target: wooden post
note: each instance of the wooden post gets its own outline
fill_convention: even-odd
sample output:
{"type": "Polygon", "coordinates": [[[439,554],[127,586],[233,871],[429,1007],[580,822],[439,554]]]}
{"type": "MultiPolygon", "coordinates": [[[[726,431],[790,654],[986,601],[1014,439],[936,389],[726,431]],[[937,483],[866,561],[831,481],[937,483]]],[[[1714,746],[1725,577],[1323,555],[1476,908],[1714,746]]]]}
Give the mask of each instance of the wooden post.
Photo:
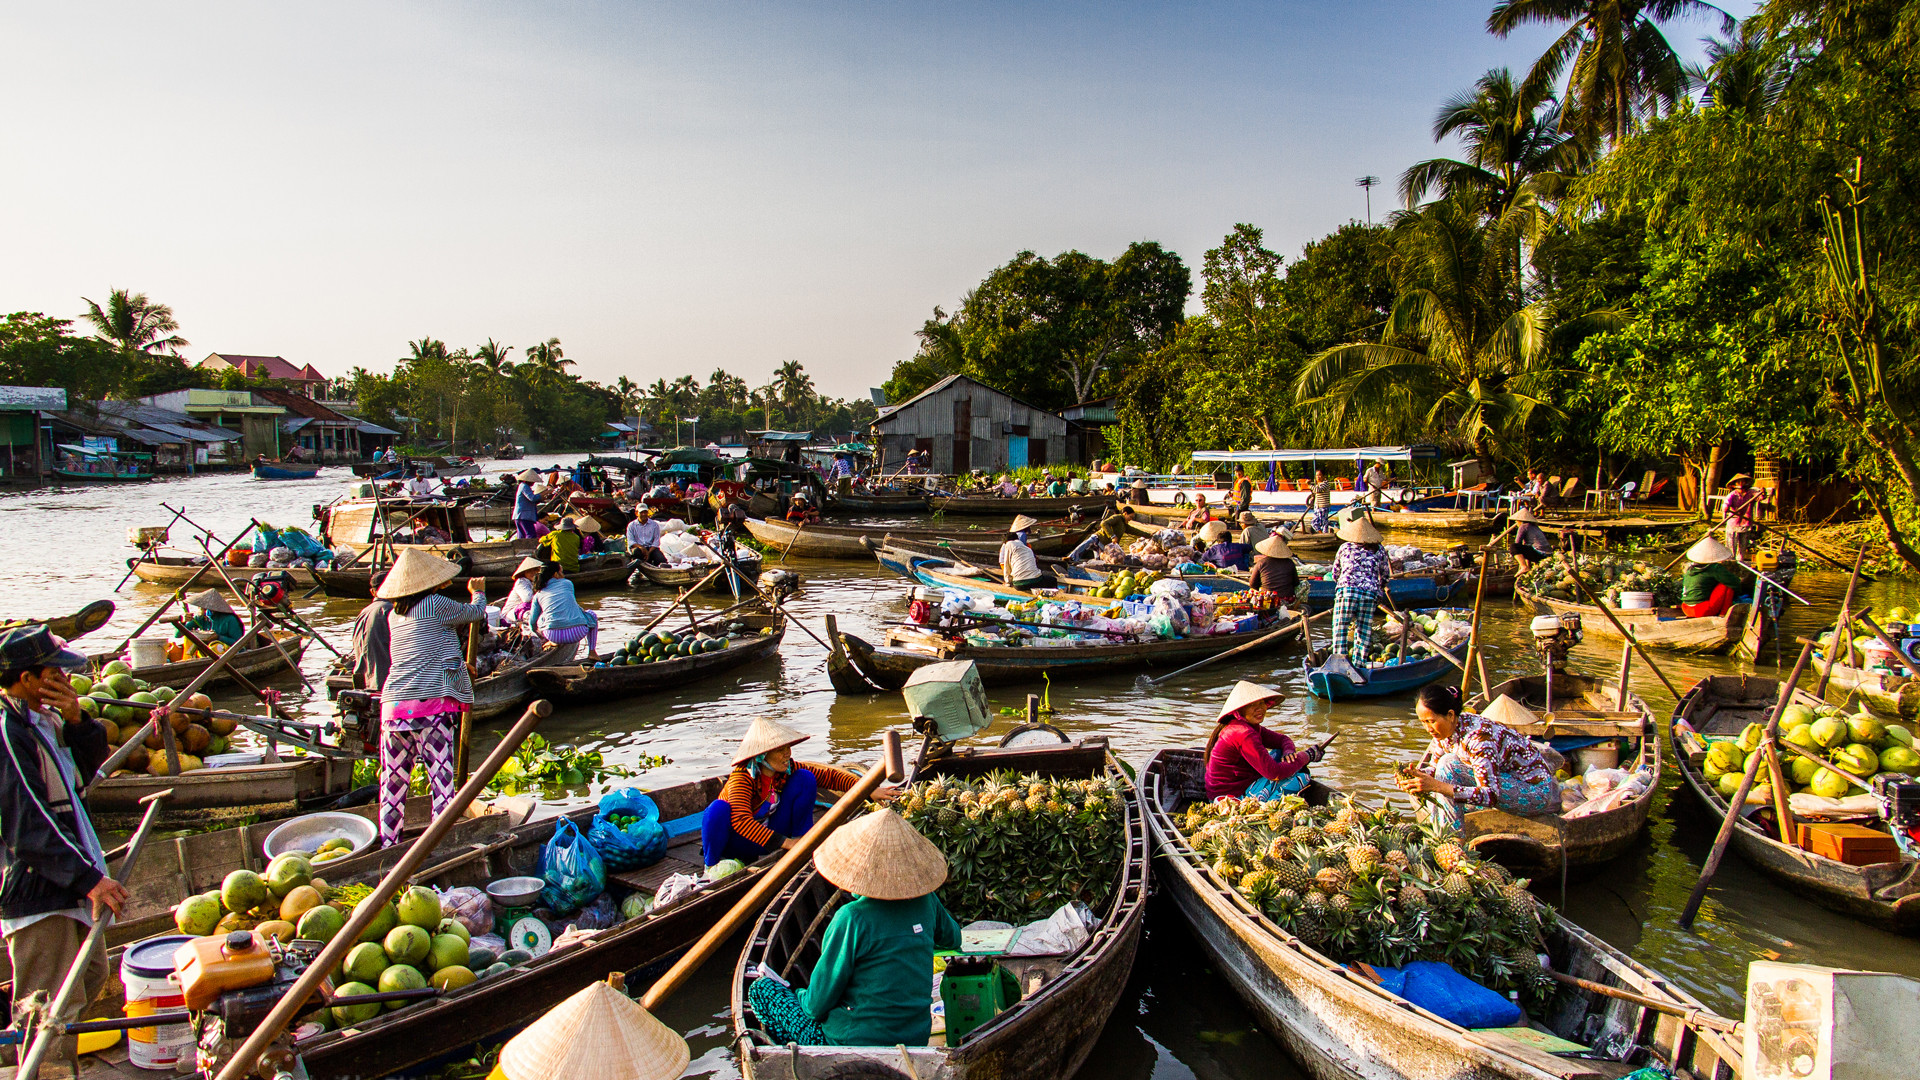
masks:
{"type": "Polygon", "coordinates": [[[1616,708],[1623,712],[1627,710],[1627,700],[1629,693],[1629,678],[1633,653],[1632,642],[1623,643],[1623,650],[1616,696],[1616,708]]]}
{"type": "Polygon", "coordinates": [[[1852,616],[1851,608],[1860,578],[1866,544],[1862,542],[1859,547],[1834,632],[1832,644],[1827,648],[1822,670],[1815,692],[1823,701],[1840,646],[1841,640],[1845,639],[1850,663],[1852,646],[1851,627],[1852,616]]]}

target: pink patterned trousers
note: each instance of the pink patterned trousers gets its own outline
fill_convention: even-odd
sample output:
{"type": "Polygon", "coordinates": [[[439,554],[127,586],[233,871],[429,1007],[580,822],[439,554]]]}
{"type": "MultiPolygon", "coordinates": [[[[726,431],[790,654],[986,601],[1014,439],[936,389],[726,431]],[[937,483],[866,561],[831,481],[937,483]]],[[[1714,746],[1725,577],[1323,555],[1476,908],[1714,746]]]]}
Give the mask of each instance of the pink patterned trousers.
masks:
{"type": "Polygon", "coordinates": [[[460,716],[459,711],[401,721],[418,726],[397,730],[391,721],[383,722],[381,733],[381,764],[379,788],[379,830],[381,847],[390,846],[399,841],[405,824],[405,805],[415,760],[423,758],[431,791],[433,812],[437,814],[450,802],[455,791],[455,735],[460,716]]]}

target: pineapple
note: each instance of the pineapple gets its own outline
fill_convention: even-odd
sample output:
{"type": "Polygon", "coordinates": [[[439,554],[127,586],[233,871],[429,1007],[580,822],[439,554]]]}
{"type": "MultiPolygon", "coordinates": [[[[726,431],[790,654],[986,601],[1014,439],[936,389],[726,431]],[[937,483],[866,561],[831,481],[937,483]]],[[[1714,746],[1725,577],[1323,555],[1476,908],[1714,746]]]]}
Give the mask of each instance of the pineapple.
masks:
{"type": "Polygon", "coordinates": [[[1057,801],[1050,800],[1045,803],[1045,809],[1047,813],[1057,816],[1063,814],[1067,808],[1057,801]]]}
{"type": "Polygon", "coordinates": [[[1531,893],[1521,884],[1510,882],[1499,887],[1499,894],[1506,912],[1515,919],[1530,919],[1534,912],[1535,900],[1531,893]]]}
{"type": "Polygon", "coordinates": [[[1457,841],[1447,840],[1436,845],[1432,852],[1435,863],[1442,872],[1451,874],[1467,861],[1467,852],[1457,841]]]}
{"type": "Polygon", "coordinates": [[[937,813],[936,818],[941,828],[951,828],[960,818],[960,813],[952,808],[943,806],[937,813]]]}
{"type": "Polygon", "coordinates": [[[1337,918],[1344,919],[1352,913],[1353,907],[1353,901],[1345,892],[1333,894],[1328,901],[1329,908],[1337,918]]]}
{"type": "Polygon", "coordinates": [[[1466,876],[1457,872],[1447,873],[1441,884],[1442,890],[1457,903],[1464,904],[1471,902],[1473,894],[1471,883],[1466,876]]]}
{"type": "Polygon", "coordinates": [[[1273,873],[1263,869],[1249,871],[1239,879],[1238,886],[1240,892],[1257,907],[1263,906],[1270,901],[1277,887],[1273,873]]]}
{"type": "Polygon", "coordinates": [[[1383,857],[1385,865],[1393,871],[1404,874],[1411,871],[1411,860],[1405,851],[1397,850],[1387,851],[1383,857]]]}
{"type": "Polygon", "coordinates": [[[1351,880],[1351,873],[1340,866],[1328,865],[1317,870],[1314,876],[1315,883],[1323,890],[1329,893],[1343,892],[1351,880]]]}
{"type": "Polygon", "coordinates": [[[1354,874],[1372,874],[1379,870],[1382,855],[1378,847],[1370,843],[1365,843],[1347,847],[1346,856],[1349,867],[1354,874]]]}
{"type": "Polygon", "coordinates": [[[1498,864],[1490,861],[1479,865],[1479,869],[1493,884],[1501,886],[1507,885],[1512,881],[1512,877],[1506,869],[1498,864]]]}
{"type": "Polygon", "coordinates": [[[1022,804],[1027,812],[1038,814],[1045,809],[1046,801],[1041,794],[1029,794],[1022,804]]]}
{"type": "Polygon", "coordinates": [[[1290,838],[1295,846],[1301,848],[1310,848],[1318,845],[1323,837],[1320,830],[1309,824],[1301,824],[1293,827],[1289,834],[1290,838]]]}
{"type": "Polygon", "coordinates": [[[1291,861],[1282,861],[1274,870],[1276,877],[1282,886],[1304,894],[1315,885],[1315,880],[1301,864],[1291,861]]]}
{"type": "Polygon", "coordinates": [[[1408,884],[1402,886],[1397,897],[1399,907],[1405,914],[1412,915],[1429,909],[1429,902],[1426,892],[1416,885],[1408,884]]]}
{"type": "Polygon", "coordinates": [[[1049,790],[1048,785],[1039,781],[1034,781],[1027,786],[1026,796],[1029,800],[1037,798],[1044,802],[1049,790]]]}

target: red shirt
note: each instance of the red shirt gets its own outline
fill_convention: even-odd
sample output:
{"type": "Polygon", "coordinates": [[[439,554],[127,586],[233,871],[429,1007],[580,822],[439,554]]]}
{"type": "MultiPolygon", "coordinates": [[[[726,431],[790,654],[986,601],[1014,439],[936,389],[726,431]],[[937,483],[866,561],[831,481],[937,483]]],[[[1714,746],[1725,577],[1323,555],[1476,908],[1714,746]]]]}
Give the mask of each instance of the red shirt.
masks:
{"type": "Polygon", "coordinates": [[[1242,797],[1251,784],[1262,777],[1277,781],[1285,780],[1308,766],[1310,760],[1305,752],[1296,750],[1291,740],[1279,732],[1235,718],[1219,736],[1207,761],[1205,777],[1206,794],[1209,800],[1225,796],[1242,797]],[[1269,749],[1279,751],[1279,761],[1268,754],[1269,749]]]}

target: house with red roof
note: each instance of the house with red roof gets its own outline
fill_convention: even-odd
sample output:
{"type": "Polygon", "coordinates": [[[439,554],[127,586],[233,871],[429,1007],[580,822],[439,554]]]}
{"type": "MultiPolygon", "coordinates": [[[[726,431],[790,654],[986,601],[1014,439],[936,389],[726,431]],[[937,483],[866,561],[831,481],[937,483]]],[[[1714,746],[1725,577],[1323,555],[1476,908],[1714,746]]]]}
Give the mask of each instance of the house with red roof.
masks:
{"type": "Polygon", "coordinates": [[[327,381],[311,364],[296,366],[281,356],[212,353],[198,364],[201,369],[214,372],[235,370],[249,378],[264,377],[291,391],[312,400],[323,392],[327,381]]]}

